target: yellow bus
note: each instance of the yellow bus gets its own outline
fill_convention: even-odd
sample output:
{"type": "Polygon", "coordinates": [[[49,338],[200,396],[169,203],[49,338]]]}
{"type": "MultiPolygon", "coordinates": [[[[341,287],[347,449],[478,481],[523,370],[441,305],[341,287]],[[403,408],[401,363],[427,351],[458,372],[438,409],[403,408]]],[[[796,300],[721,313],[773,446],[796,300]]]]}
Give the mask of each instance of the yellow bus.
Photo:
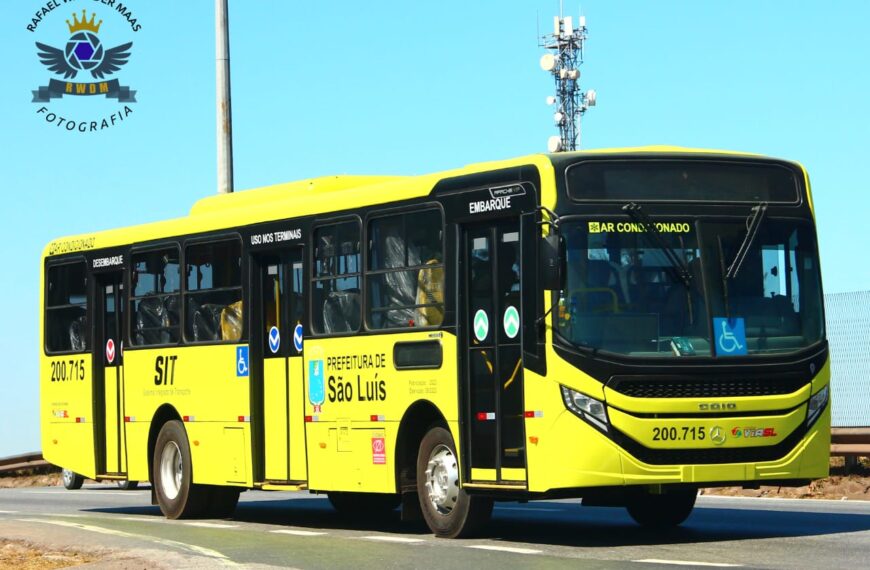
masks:
{"type": "Polygon", "coordinates": [[[623,507],[642,525],[677,525],[689,516],[700,486],[800,485],[827,475],[830,442],[829,361],[825,337],[819,259],[808,175],[799,164],[761,156],[673,147],[647,147],[529,156],[411,177],[341,176],[318,178],[200,199],[185,218],[53,240],[43,252],[40,318],[41,433],[44,457],[81,477],[152,482],[152,499],[167,517],[230,517],[243,489],[325,492],[338,511],[377,514],[401,507],[404,518],[423,517],[436,536],[466,536],[487,522],[494,502],[581,496],[584,504],[623,507]]]}

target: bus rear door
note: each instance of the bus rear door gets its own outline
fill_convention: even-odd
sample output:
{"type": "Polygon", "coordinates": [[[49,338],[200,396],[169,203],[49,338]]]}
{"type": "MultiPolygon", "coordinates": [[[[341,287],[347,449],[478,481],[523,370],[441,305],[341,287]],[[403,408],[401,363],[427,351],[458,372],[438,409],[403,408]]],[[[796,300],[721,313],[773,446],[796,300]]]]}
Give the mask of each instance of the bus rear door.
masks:
{"type": "Polygon", "coordinates": [[[124,380],[123,357],[123,333],[126,329],[125,322],[125,296],[123,274],[122,270],[96,274],[95,337],[93,359],[94,406],[97,471],[98,475],[124,475],[126,471],[126,462],[124,440],[124,380]]]}
{"type": "Polygon", "coordinates": [[[281,482],[300,481],[307,479],[305,444],[303,367],[302,358],[304,302],[303,248],[296,247],[279,251],[271,251],[253,256],[254,285],[251,336],[252,364],[252,417],[255,457],[255,473],[257,481],[281,482]]]}

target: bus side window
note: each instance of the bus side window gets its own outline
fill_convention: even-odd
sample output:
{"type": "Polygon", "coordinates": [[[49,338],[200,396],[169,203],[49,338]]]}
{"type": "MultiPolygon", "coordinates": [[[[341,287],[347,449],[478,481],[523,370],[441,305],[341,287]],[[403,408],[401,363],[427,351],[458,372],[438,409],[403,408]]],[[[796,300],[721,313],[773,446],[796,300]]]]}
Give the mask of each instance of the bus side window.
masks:
{"type": "Polygon", "coordinates": [[[132,253],[131,298],[131,322],[132,328],[131,341],[133,345],[139,346],[173,344],[178,342],[180,325],[179,299],[180,291],[180,269],[179,252],[177,247],[132,253]]]}
{"type": "Polygon", "coordinates": [[[89,329],[87,321],[87,282],[85,261],[47,267],[45,331],[45,348],[48,353],[85,352],[89,346],[89,329]]]}
{"type": "Polygon", "coordinates": [[[368,239],[368,266],[366,272],[366,282],[368,294],[367,313],[367,325],[373,329],[437,326],[442,323],[444,314],[444,276],[442,242],[442,222],[440,210],[435,209],[374,218],[369,224],[368,239]]]}
{"type": "Polygon", "coordinates": [[[185,339],[192,342],[240,341],[242,337],[242,320],[243,316],[242,297],[241,244],[239,240],[226,240],[188,246],[185,251],[186,281],[187,285],[184,296],[185,326],[185,339]]]}
{"type": "Polygon", "coordinates": [[[315,334],[328,334],[359,331],[361,316],[360,281],[360,227],[357,221],[348,221],[330,225],[317,227],[314,231],[314,262],[312,282],[312,323],[315,334]]]}

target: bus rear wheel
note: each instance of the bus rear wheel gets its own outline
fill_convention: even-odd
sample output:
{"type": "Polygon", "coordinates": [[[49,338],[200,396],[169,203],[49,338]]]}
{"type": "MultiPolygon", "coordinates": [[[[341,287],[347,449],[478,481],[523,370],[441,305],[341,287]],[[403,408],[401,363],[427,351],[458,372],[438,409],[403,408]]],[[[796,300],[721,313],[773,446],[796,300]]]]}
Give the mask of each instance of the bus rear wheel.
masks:
{"type": "Polygon", "coordinates": [[[154,487],[160,509],[167,518],[173,519],[194,517],[203,514],[208,496],[207,486],[192,483],[192,467],[190,449],[185,430],[180,421],[172,420],[164,424],[159,433],[154,451],[153,464],[154,487]]]}
{"type": "Polygon", "coordinates": [[[490,518],[493,505],[492,500],[484,497],[470,495],[460,487],[458,460],[455,443],[450,432],[442,427],[433,427],[426,433],[421,442],[418,454],[417,467],[417,487],[423,516],[428,526],[436,536],[444,538],[454,538],[473,535],[490,518]]]}
{"type": "Polygon", "coordinates": [[[81,488],[83,484],[84,480],[83,476],[68,469],[62,469],[62,478],[64,487],[68,490],[76,490],[81,488]]]}
{"type": "Polygon", "coordinates": [[[696,499],[697,489],[677,489],[664,491],[660,494],[653,494],[645,489],[639,490],[635,493],[631,493],[627,501],[626,507],[630,516],[639,524],[646,527],[655,527],[664,528],[677,526],[684,522],[692,512],[696,499]]]}

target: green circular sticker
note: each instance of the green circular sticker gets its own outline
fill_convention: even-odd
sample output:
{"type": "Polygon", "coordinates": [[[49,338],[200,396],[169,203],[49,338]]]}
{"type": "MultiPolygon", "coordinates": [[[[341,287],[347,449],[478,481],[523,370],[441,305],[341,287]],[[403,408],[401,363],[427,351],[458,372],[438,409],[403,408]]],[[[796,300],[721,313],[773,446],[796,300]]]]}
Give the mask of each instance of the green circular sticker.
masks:
{"type": "Polygon", "coordinates": [[[475,313],[473,321],[473,328],[474,334],[478,341],[482,341],[487,337],[488,333],[489,325],[487,313],[481,309],[475,313]]]}
{"type": "Polygon", "coordinates": [[[520,325],[519,313],[514,306],[509,306],[504,310],[503,321],[503,325],[506,336],[512,339],[516,337],[519,331],[520,325]]]}

